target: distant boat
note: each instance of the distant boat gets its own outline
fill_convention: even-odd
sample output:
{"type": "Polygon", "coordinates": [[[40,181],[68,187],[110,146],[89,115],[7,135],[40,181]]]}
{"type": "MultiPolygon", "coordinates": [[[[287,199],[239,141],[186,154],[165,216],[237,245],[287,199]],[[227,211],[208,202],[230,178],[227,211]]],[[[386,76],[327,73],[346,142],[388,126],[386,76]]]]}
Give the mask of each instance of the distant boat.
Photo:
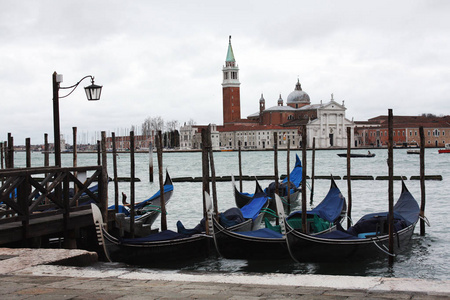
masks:
{"type": "MultiPolygon", "coordinates": [[[[368,152],[367,154],[351,153],[350,152],[350,157],[355,158],[362,158],[371,157],[375,157],[375,154],[373,153],[368,152]]],[[[339,153],[341,154],[336,154],[340,157],[347,157],[347,153],[339,153]]]]}
{"type": "Polygon", "coordinates": [[[441,153],[450,153],[450,144],[445,144],[445,148],[443,149],[439,149],[438,152],[441,153]]]}
{"type": "Polygon", "coordinates": [[[420,154],[420,150],[407,150],[407,154],[420,154]]]}

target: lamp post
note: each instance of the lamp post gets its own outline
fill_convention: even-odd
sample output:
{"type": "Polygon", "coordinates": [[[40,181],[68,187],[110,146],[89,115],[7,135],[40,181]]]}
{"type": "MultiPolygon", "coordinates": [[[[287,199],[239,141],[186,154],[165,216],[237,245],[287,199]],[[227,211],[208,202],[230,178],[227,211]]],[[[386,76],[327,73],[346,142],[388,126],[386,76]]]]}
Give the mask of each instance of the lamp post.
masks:
{"type": "Polygon", "coordinates": [[[63,78],[62,74],[58,74],[54,72],[52,77],[53,87],[53,112],[54,134],[54,140],[55,162],[55,166],[61,167],[61,156],[60,133],[59,103],[59,98],[64,98],[70,95],[78,86],[84,79],[89,78],[91,79],[91,85],[84,88],[88,101],[95,101],[100,99],[102,87],[94,84],[94,77],[90,75],[84,77],[75,84],[71,86],[67,87],[60,87],[60,83],[63,82],[63,78]],[[59,97],[59,89],[71,89],[71,91],[66,95],[59,97]]]}

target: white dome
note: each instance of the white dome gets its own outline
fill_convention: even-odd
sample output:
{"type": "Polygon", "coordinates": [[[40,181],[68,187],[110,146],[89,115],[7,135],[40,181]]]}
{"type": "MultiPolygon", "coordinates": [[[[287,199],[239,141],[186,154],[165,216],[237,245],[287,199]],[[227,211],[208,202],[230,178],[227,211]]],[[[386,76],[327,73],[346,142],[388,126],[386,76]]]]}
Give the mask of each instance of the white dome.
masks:
{"type": "Polygon", "coordinates": [[[292,104],[299,103],[310,104],[310,98],[308,94],[306,92],[302,91],[300,83],[299,84],[299,80],[296,85],[295,90],[288,95],[287,100],[287,104],[294,103],[292,104]]]}

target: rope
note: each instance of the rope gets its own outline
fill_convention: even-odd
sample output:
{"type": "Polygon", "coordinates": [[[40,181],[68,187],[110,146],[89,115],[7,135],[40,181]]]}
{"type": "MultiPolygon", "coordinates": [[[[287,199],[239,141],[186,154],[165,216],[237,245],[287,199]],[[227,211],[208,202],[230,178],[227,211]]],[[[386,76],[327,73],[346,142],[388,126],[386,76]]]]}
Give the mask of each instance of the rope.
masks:
{"type": "Polygon", "coordinates": [[[271,215],[277,218],[279,217],[277,216],[276,212],[271,209],[267,208],[263,208],[262,210],[261,208],[261,212],[263,212],[271,215]]]}

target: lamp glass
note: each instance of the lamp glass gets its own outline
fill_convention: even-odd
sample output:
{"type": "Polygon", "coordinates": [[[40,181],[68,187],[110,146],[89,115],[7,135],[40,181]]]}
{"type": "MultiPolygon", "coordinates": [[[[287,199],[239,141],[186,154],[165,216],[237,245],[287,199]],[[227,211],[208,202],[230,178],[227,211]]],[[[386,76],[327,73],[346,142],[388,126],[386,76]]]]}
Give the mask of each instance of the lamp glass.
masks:
{"type": "Polygon", "coordinates": [[[85,90],[87,98],[90,101],[95,101],[100,99],[102,87],[94,84],[90,84],[92,85],[85,87],[85,90]]]}

